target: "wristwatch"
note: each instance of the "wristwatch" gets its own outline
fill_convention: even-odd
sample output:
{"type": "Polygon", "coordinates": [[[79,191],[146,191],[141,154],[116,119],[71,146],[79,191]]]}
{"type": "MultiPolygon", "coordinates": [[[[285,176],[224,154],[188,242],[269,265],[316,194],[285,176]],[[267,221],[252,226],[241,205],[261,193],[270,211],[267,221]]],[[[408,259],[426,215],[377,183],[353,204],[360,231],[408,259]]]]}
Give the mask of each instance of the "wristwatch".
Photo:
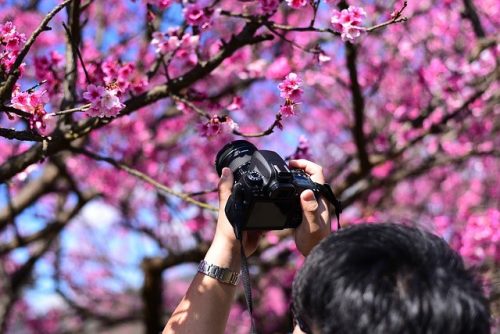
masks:
{"type": "Polygon", "coordinates": [[[198,272],[202,273],[213,278],[214,278],[223,283],[234,285],[238,285],[239,281],[240,273],[232,271],[228,268],[223,268],[213,264],[209,263],[202,259],[198,266],[198,272]]]}

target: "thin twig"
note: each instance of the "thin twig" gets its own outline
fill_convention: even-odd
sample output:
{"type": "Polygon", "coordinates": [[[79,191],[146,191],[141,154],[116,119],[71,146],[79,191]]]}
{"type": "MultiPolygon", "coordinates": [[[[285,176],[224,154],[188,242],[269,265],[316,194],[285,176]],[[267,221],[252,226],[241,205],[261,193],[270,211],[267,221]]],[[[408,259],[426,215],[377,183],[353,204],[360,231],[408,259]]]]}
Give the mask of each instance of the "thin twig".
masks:
{"type": "Polygon", "coordinates": [[[33,91],[47,82],[47,80],[44,80],[40,82],[31,87],[24,92],[32,93],[35,92],[33,91]]]}
{"type": "Polygon", "coordinates": [[[289,43],[293,46],[303,51],[310,53],[317,54],[321,52],[316,48],[308,48],[304,47],[293,41],[289,39],[283,34],[277,31],[273,28],[273,25],[266,25],[267,28],[273,33],[279,37],[283,40],[289,43]]]}
{"type": "Polygon", "coordinates": [[[233,134],[244,137],[261,137],[269,135],[274,132],[275,127],[280,127],[282,118],[282,114],[277,112],[276,117],[276,118],[272,125],[267,129],[261,132],[255,133],[243,133],[238,130],[233,130],[233,134]]]}
{"type": "Polygon", "coordinates": [[[196,106],[195,104],[188,100],[178,95],[172,94],[170,94],[170,95],[172,99],[185,104],[192,109],[202,117],[204,117],[208,119],[209,120],[212,118],[209,113],[196,106]]]}
{"type": "Polygon", "coordinates": [[[78,107],[67,109],[64,110],[51,113],[48,113],[47,116],[51,116],[50,117],[62,115],[69,114],[76,112],[80,112],[85,111],[90,108],[91,104],[90,103],[79,107],[78,107]]]}
{"type": "Polygon", "coordinates": [[[367,32],[370,32],[395,23],[404,22],[408,20],[408,18],[404,16],[402,16],[402,12],[404,11],[408,4],[406,0],[401,9],[392,15],[392,19],[374,26],[367,28],[365,28],[361,29],[367,32]]]}
{"type": "Polygon", "coordinates": [[[85,77],[88,85],[89,83],[90,85],[91,81],[88,73],[79,48],[76,44],[71,33],[69,29],[64,22],[62,24],[64,29],[66,32],[73,48],[79,59],[84,72],[85,77]]]}
{"type": "Polygon", "coordinates": [[[110,164],[119,169],[123,170],[131,175],[132,175],[153,186],[159,190],[179,198],[187,202],[209,210],[215,212],[219,210],[217,208],[206,203],[198,201],[192,198],[188,195],[174,190],[162,184],[145,174],[137,170],[111,158],[98,155],[85,149],[81,148],[71,147],[70,149],[75,152],[83,154],[95,160],[104,161],[110,164]]]}

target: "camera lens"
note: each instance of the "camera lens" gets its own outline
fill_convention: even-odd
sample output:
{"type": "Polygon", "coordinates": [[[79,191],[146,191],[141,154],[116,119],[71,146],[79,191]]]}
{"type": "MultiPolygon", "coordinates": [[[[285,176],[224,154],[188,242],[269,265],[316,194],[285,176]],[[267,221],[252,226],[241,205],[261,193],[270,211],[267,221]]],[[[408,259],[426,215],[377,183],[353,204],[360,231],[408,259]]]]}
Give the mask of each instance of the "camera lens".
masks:
{"type": "Polygon", "coordinates": [[[218,153],[216,159],[215,165],[218,175],[220,176],[224,167],[229,167],[236,175],[239,168],[247,163],[250,159],[252,155],[257,149],[254,145],[247,141],[243,140],[238,140],[230,143],[224,146],[218,153]]]}

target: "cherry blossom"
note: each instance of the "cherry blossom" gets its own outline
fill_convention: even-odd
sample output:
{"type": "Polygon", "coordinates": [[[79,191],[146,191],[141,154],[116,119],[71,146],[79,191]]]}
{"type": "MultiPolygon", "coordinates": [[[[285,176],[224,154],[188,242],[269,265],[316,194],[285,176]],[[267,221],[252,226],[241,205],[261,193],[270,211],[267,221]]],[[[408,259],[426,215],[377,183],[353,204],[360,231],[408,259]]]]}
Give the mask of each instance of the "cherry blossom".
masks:
{"type": "Polygon", "coordinates": [[[169,52],[171,52],[175,50],[179,47],[181,43],[178,37],[174,35],[170,36],[167,34],[159,32],[154,32],[153,34],[153,38],[151,42],[151,43],[155,48],[155,52],[161,54],[165,54],[169,52]]]}
{"type": "Polygon", "coordinates": [[[279,0],[259,0],[260,6],[263,12],[269,14],[275,13],[278,8],[280,3],[280,1],[279,0]]]}
{"type": "Polygon", "coordinates": [[[3,72],[7,73],[10,72],[19,52],[26,41],[25,34],[19,33],[14,25],[10,20],[5,23],[0,25],[0,76],[3,72]]]}
{"type": "Polygon", "coordinates": [[[356,40],[361,34],[362,29],[361,25],[363,20],[366,16],[365,10],[359,7],[351,6],[347,9],[340,10],[334,10],[332,14],[331,21],[332,26],[335,31],[341,33],[341,37],[343,41],[348,41],[352,42],[356,40]]]}
{"type": "Polygon", "coordinates": [[[119,92],[117,88],[98,86],[92,84],[87,87],[87,91],[82,94],[84,98],[92,104],[86,111],[87,114],[92,117],[113,117],[117,115],[125,106],[120,100],[118,96],[119,92]]]}
{"type": "Polygon", "coordinates": [[[300,101],[303,91],[301,87],[302,81],[296,73],[291,72],[286,76],[285,80],[278,85],[280,91],[280,95],[282,98],[289,99],[293,101],[300,101]]]}
{"type": "MultiPolygon", "coordinates": [[[[69,13],[77,2],[69,1],[43,28],[17,68],[12,67],[31,35],[60,1],[0,1],[0,243],[0,314],[0,327],[7,333],[43,333],[109,331],[108,325],[155,308],[162,314],[169,314],[181,296],[175,287],[184,287],[195,271],[193,265],[182,261],[187,254],[201,254],[214,237],[217,175],[213,163],[218,150],[230,141],[245,138],[261,149],[272,149],[287,158],[306,158],[320,164],[336,195],[346,204],[340,220],[343,227],[357,223],[388,221],[416,224],[443,237],[463,258],[467,266],[476,266],[492,299],[499,294],[492,282],[500,263],[498,246],[499,158],[497,60],[500,48],[494,41],[500,22],[495,0],[475,1],[471,14],[462,1],[410,1],[402,13],[403,3],[362,1],[344,10],[342,1],[214,0],[81,1],[78,22],[69,13]],[[160,274],[166,284],[156,284],[150,295],[163,296],[161,305],[151,306],[139,291],[147,289],[151,271],[160,274]],[[31,278],[20,282],[18,290],[6,285],[20,268],[31,278]],[[148,261],[180,264],[183,270],[171,267],[148,270],[148,261]],[[5,221],[1,212],[9,212],[8,196],[21,212],[5,221]],[[188,197],[200,202],[205,208],[187,201],[188,197]],[[28,259],[35,263],[32,269],[25,267],[28,259]],[[314,4],[319,2],[313,26],[314,4]],[[19,239],[27,244],[18,249],[19,239]]],[[[259,332],[279,333],[292,331],[288,310],[291,280],[303,261],[288,231],[266,234],[261,251],[252,258],[252,268],[260,277],[255,284],[255,321],[259,332]]],[[[248,334],[250,319],[243,301],[238,298],[231,311],[227,332],[248,334]]],[[[146,332],[157,333],[162,322],[150,327],[141,317],[146,332]]]]}
{"type": "Polygon", "coordinates": [[[291,7],[296,9],[301,8],[306,6],[308,2],[308,0],[286,0],[288,5],[291,7]]]}
{"type": "Polygon", "coordinates": [[[197,4],[190,4],[185,7],[183,11],[185,19],[187,23],[194,26],[198,26],[202,28],[206,28],[210,20],[209,14],[208,16],[207,14],[207,10],[201,7],[197,4]]]}

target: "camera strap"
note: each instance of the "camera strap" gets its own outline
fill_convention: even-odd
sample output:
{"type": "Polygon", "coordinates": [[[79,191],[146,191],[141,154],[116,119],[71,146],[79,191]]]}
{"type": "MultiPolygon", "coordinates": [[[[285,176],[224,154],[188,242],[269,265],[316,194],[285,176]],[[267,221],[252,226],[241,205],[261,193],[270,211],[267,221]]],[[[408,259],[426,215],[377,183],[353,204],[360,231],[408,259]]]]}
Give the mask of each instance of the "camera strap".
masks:
{"type": "MultiPolygon", "coordinates": [[[[242,279],[244,290],[245,298],[250,317],[251,325],[250,334],[257,334],[253,314],[253,303],[249,270],[247,258],[244,251],[243,240],[243,234],[241,228],[244,227],[241,215],[237,214],[236,217],[234,227],[236,237],[240,242],[240,249],[242,273],[242,279]]],[[[341,203],[334,194],[329,184],[323,184],[315,183],[320,194],[329,202],[334,206],[337,223],[337,230],[341,229],[340,220],[340,215],[342,211],[341,203]]]]}
{"type": "Polygon", "coordinates": [[[253,314],[253,302],[252,295],[250,278],[247,258],[244,252],[243,241],[241,237],[240,241],[240,245],[241,245],[240,249],[242,265],[242,282],[243,282],[245,298],[250,317],[251,325],[250,334],[257,334],[253,314]]]}
{"type": "Polygon", "coordinates": [[[336,197],[330,185],[326,183],[325,184],[321,184],[314,182],[315,184],[318,188],[320,194],[329,202],[334,206],[334,209],[337,221],[337,230],[340,230],[341,226],[340,225],[340,215],[342,212],[342,207],[341,203],[336,197]]]}

